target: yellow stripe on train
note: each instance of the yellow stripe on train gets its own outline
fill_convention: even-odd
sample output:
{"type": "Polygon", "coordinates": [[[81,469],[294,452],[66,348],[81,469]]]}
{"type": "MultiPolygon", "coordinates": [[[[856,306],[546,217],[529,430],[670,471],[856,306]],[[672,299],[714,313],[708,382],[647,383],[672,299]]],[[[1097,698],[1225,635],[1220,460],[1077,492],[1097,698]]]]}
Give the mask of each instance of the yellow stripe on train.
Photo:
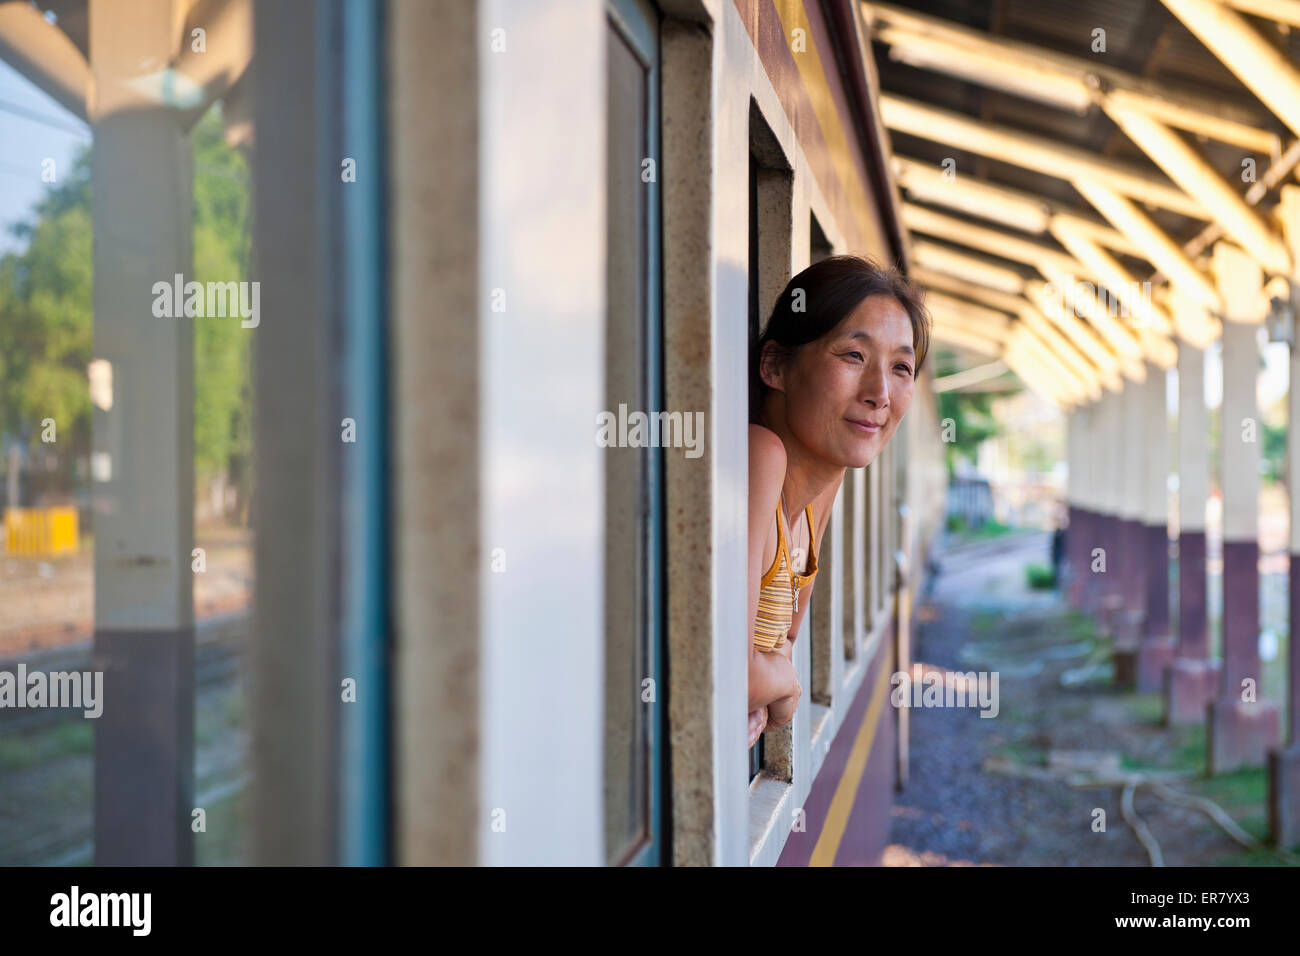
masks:
{"type": "Polygon", "coordinates": [[[5,547],[6,554],[12,556],[52,556],[77,552],[79,540],[79,526],[77,509],[69,507],[49,508],[7,508],[4,513],[5,547]]]}

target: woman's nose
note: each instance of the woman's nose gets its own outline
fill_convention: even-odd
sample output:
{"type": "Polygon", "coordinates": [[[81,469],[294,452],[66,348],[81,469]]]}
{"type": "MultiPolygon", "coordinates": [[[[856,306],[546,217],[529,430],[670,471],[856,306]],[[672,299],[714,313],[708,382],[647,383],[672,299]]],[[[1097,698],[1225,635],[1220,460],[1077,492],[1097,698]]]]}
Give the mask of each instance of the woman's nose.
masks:
{"type": "Polygon", "coordinates": [[[864,373],[860,396],[860,400],[873,402],[878,408],[888,403],[888,379],[884,369],[877,367],[872,367],[864,373]]]}

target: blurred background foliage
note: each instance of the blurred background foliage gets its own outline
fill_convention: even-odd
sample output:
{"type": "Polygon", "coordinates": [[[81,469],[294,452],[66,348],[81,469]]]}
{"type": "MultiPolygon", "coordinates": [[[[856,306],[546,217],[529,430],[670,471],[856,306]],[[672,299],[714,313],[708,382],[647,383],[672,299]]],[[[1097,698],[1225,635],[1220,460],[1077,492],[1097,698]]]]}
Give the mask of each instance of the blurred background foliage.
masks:
{"type": "MultiPolygon", "coordinates": [[[[33,209],[31,219],[10,228],[25,246],[0,258],[0,440],[5,448],[16,441],[29,450],[55,454],[51,469],[41,469],[39,490],[67,494],[87,490],[92,421],[86,369],[93,355],[92,162],[89,144],[33,209]],[[57,445],[41,444],[41,421],[49,417],[57,423],[57,445]]],[[[232,318],[194,318],[195,382],[194,427],[196,481],[202,486],[215,482],[235,488],[233,515],[245,520],[252,436],[249,415],[251,333],[232,318]]],[[[250,279],[250,177],[244,156],[226,143],[219,103],[193,130],[193,269],[186,281],[241,281],[250,279]]],[[[141,293],[142,309],[151,307],[151,289],[141,293]]]]}

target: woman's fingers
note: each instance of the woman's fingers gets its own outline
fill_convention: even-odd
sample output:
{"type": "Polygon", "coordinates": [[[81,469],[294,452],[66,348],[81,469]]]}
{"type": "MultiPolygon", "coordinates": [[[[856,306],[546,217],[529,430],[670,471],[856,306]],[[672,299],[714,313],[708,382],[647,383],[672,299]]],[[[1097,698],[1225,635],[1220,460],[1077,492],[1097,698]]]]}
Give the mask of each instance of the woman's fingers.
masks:
{"type": "Polygon", "coordinates": [[[749,739],[748,746],[752,747],[767,725],[768,712],[766,707],[761,707],[750,712],[748,716],[749,726],[749,739]]]}

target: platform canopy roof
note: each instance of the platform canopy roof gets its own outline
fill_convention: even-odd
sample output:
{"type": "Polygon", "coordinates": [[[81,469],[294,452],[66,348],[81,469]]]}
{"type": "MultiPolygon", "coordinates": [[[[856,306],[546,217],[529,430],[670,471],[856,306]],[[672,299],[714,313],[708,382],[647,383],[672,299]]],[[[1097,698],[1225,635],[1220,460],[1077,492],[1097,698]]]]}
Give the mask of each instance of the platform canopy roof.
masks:
{"type": "Polygon", "coordinates": [[[1144,378],[1148,367],[1167,368],[1177,360],[1177,339],[1203,348],[1218,337],[1222,321],[1254,322],[1295,310],[1300,253],[1300,188],[1294,181],[1300,158],[1300,1],[1287,0],[915,0],[910,4],[860,2],[860,12],[880,90],[879,107],[892,152],[891,164],[910,248],[910,271],[927,289],[937,338],[973,363],[1004,362],[1029,388],[1067,409],[1144,378]]]}

